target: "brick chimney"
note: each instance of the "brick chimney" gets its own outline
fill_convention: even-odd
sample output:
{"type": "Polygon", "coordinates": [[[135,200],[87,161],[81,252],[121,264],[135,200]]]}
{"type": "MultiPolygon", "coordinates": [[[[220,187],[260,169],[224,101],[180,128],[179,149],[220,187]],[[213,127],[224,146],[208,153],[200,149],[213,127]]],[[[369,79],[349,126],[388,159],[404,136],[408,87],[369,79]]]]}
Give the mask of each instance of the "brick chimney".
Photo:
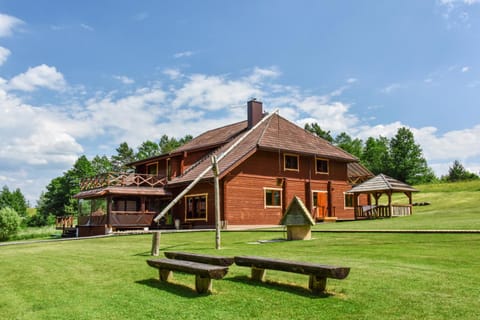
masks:
{"type": "Polygon", "coordinates": [[[262,119],[263,115],[263,106],[262,102],[253,99],[247,102],[248,129],[250,129],[253,127],[262,119]]]}

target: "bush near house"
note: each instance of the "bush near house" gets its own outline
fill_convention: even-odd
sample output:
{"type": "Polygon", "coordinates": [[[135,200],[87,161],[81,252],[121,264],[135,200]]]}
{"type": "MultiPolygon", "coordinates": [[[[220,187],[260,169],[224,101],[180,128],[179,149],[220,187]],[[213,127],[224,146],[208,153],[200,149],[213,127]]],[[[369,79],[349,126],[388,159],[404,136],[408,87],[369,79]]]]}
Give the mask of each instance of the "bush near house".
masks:
{"type": "Polygon", "coordinates": [[[0,209],[0,241],[7,240],[11,236],[17,233],[20,227],[21,223],[21,219],[17,212],[13,209],[9,207],[4,208],[0,209]]]}

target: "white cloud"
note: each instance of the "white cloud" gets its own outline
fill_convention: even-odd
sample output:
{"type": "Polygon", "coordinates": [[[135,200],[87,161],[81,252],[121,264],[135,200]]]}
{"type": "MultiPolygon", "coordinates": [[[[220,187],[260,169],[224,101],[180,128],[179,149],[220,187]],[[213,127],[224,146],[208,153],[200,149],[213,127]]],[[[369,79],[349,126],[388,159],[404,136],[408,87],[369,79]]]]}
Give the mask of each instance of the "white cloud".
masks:
{"type": "Polygon", "coordinates": [[[0,46],[0,66],[4,64],[8,58],[11,53],[9,49],[5,48],[0,46]]]}
{"type": "Polygon", "coordinates": [[[167,75],[170,79],[175,80],[179,79],[182,75],[181,71],[177,69],[173,68],[168,68],[163,71],[163,74],[167,75]]]}
{"type": "Polygon", "coordinates": [[[252,97],[259,97],[262,91],[247,79],[231,80],[222,76],[209,76],[201,74],[195,74],[188,77],[188,81],[184,83],[182,87],[175,92],[176,97],[173,101],[173,106],[177,108],[181,106],[197,107],[202,109],[211,110],[216,110],[223,109],[229,106],[236,105],[243,103],[252,97]]]}
{"type": "Polygon", "coordinates": [[[63,90],[66,86],[66,82],[62,74],[63,73],[58,72],[55,67],[48,66],[48,65],[43,64],[35,67],[30,68],[24,73],[22,73],[12,78],[9,82],[9,88],[22,91],[33,91],[39,88],[45,88],[53,90],[63,90]]]}
{"type": "Polygon", "coordinates": [[[280,76],[281,74],[277,67],[265,68],[263,68],[255,67],[252,73],[248,78],[251,81],[256,83],[261,81],[267,78],[276,78],[280,76]]]}
{"type": "Polygon", "coordinates": [[[354,83],[358,81],[358,79],[354,78],[349,78],[345,81],[350,84],[354,83]]]}
{"type": "Polygon", "coordinates": [[[465,67],[462,67],[461,72],[464,73],[469,71],[470,69],[471,68],[467,66],[463,66],[465,67]]]}
{"type": "Polygon", "coordinates": [[[117,80],[118,80],[124,84],[133,84],[135,81],[132,79],[126,76],[121,75],[117,75],[112,77],[117,80]]]}
{"type": "Polygon", "coordinates": [[[81,25],[80,23],[80,27],[85,30],[92,32],[94,31],[94,28],[91,26],[87,24],[82,23],[81,25]]]}
{"type": "Polygon", "coordinates": [[[398,83],[394,83],[387,86],[381,90],[382,93],[389,94],[402,88],[404,86],[398,83]]]}
{"type": "Polygon", "coordinates": [[[179,52],[174,54],[173,57],[176,59],[185,57],[189,57],[193,55],[194,53],[191,51],[182,51],[184,52],[179,52]]]}
{"type": "MultiPolygon", "coordinates": [[[[52,79],[44,74],[60,74],[61,84],[52,88],[66,87],[63,76],[53,68],[42,64],[47,72],[40,72],[33,67],[10,82],[0,79],[0,120],[0,177],[9,178],[9,186],[20,187],[34,200],[48,181],[70,167],[80,154],[84,153],[90,156],[103,153],[111,155],[120,142],[125,141],[134,148],[147,139],[157,140],[164,134],[178,137],[188,134],[197,135],[203,131],[246,119],[246,101],[253,96],[264,102],[264,108],[270,112],[279,107],[281,115],[303,127],[306,122],[316,122],[325,130],[330,130],[334,135],[344,131],[352,136],[363,139],[381,136],[392,137],[400,127],[407,126],[399,121],[380,125],[371,125],[352,111],[352,104],[342,101],[341,96],[355,81],[348,81],[325,93],[319,93],[303,90],[299,87],[280,84],[275,80],[282,74],[276,67],[264,68],[256,67],[241,76],[197,74],[183,74],[177,69],[167,69],[163,71],[165,83],[152,85],[132,91],[118,91],[93,93],[65,90],[65,95],[73,93],[75,103],[51,106],[37,106],[23,103],[21,96],[24,92],[1,89],[15,85],[32,90],[41,87],[48,87],[49,81],[33,81],[32,74],[43,74],[39,79],[52,79]],[[21,174],[16,171],[19,167],[24,169],[21,174]]],[[[456,155],[461,155],[466,168],[475,168],[480,158],[480,124],[472,128],[439,134],[437,129],[432,127],[411,128],[429,163],[438,174],[447,169],[456,155]]],[[[117,76],[120,82],[123,76],[117,76]]]]}
{"type": "Polygon", "coordinates": [[[3,14],[0,13],[0,37],[6,37],[12,35],[14,29],[23,24],[25,23],[21,20],[15,17],[9,15],[3,14]]]}

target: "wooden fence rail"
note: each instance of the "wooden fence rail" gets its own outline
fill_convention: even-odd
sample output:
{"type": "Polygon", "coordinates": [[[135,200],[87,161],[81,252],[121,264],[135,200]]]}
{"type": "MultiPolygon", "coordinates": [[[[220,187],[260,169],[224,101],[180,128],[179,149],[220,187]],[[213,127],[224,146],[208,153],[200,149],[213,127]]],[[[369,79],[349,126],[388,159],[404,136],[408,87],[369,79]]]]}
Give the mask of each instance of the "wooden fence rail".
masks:
{"type": "Polygon", "coordinates": [[[355,216],[358,218],[366,218],[370,219],[391,217],[398,216],[407,216],[411,215],[412,210],[411,209],[411,205],[391,205],[391,211],[389,206],[381,205],[377,206],[373,205],[371,206],[360,206],[355,208],[355,216]]]}
{"type": "Polygon", "coordinates": [[[131,186],[162,187],[167,183],[166,177],[163,177],[155,175],[146,174],[128,173],[124,173],[110,172],[108,173],[102,174],[92,177],[84,178],[80,180],[80,190],[84,191],[111,186],[118,186],[120,187],[131,186]]]}

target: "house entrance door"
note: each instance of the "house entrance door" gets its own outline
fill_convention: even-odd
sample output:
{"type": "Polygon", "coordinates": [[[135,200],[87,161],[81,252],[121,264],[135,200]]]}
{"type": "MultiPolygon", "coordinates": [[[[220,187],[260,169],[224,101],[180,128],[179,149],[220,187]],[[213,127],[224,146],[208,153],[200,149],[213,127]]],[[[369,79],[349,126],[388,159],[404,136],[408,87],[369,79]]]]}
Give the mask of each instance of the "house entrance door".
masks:
{"type": "Polygon", "coordinates": [[[327,216],[328,199],[326,191],[313,191],[313,202],[315,217],[318,220],[323,220],[325,216],[327,216]]]}

